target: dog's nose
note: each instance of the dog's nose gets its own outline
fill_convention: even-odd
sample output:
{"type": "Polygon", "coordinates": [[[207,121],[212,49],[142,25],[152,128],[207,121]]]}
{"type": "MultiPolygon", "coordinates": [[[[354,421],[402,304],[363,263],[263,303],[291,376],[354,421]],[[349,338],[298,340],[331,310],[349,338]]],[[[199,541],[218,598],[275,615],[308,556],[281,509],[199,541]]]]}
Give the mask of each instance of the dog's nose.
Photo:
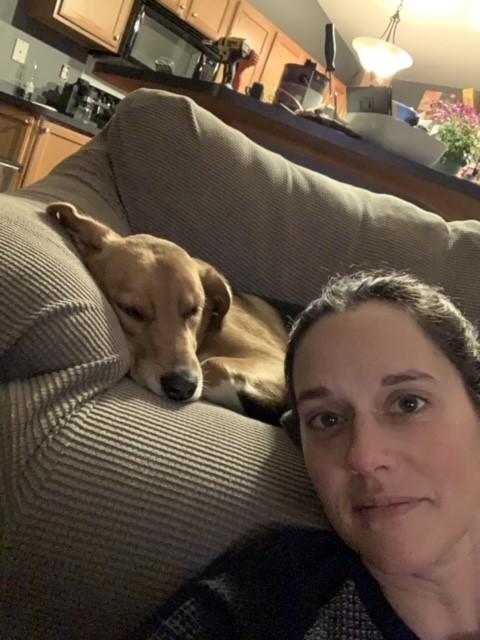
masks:
{"type": "Polygon", "coordinates": [[[189,370],[185,369],[186,370],[181,370],[161,376],[160,381],[163,389],[168,398],[177,401],[184,401],[190,399],[194,394],[198,384],[198,377],[189,370]]]}

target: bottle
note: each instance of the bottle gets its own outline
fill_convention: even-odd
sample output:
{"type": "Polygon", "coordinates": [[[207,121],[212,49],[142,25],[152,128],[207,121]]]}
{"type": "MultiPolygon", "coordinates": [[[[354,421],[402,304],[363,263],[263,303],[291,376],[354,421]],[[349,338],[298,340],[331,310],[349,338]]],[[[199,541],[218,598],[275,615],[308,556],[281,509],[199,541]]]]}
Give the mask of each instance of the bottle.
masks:
{"type": "Polygon", "coordinates": [[[31,71],[26,71],[21,83],[18,89],[18,95],[26,100],[31,100],[33,96],[35,90],[36,76],[38,65],[34,63],[31,71]]]}

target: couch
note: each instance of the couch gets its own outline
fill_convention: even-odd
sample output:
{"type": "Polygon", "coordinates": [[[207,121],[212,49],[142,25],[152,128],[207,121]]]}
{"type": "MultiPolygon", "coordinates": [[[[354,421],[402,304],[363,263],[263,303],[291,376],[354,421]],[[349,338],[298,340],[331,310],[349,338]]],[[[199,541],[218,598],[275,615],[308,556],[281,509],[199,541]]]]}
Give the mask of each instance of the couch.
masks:
{"type": "Polygon", "coordinates": [[[115,639],[125,637],[184,581],[232,542],[254,528],[273,522],[326,526],[321,509],[307,478],[299,451],[281,429],[204,402],[177,405],[157,397],[128,379],[128,348],[115,314],[86,270],[68,237],[44,212],[46,203],[65,199],[123,234],[144,232],[166,237],[224,271],[235,289],[303,305],[316,296],[329,275],[357,267],[390,266],[411,271],[428,281],[444,286],[474,321],[480,317],[480,221],[449,222],[398,199],[339,183],[258,146],[186,98],[152,90],[138,90],[123,100],[111,122],[96,138],[40,182],[16,193],[0,195],[0,469],[1,473],[0,632],[1,639],[115,639]]]}

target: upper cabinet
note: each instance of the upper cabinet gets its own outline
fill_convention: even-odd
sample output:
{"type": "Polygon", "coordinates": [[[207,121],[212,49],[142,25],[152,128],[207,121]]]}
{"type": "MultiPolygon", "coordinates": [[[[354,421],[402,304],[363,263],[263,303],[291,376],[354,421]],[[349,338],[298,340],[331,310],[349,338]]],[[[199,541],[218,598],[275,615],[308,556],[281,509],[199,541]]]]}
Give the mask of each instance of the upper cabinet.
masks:
{"type": "Polygon", "coordinates": [[[216,40],[226,35],[228,25],[231,20],[231,16],[234,8],[235,0],[156,0],[162,5],[166,7],[186,21],[203,34],[209,39],[216,40]]]}
{"type": "Polygon", "coordinates": [[[118,51],[135,0],[29,0],[28,7],[29,14],[56,29],[65,32],[91,44],[93,43],[114,52],[118,51]]]}
{"type": "Polygon", "coordinates": [[[211,39],[215,40],[226,35],[227,27],[231,17],[233,0],[191,0],[190,6],[188,7],[185,19],[199,31],[211,39]]]}
{"type": "Polygon", "coordinates": [[[259,80],[266,63],[276,32],[276,27],[269,21],[257,10],[245,0],[240,0],[235,6],[231,24],[228,30],[228,35],[235,37],[245,38],[254,51],[258,54],[259,58],[256,65],[243,71],[240,81],[239,90],[242,93],[255,82],[259,80]]]}
{"type": "Polygon", "coordinates": [[[268,103],[273,101],[282,76],[285,65],[291,63],[304,64],[309,55],[294,41],[281,31],[277,31],[265,63],[264,68],[258,80],[264,85],[264,98],[268,103]]]}

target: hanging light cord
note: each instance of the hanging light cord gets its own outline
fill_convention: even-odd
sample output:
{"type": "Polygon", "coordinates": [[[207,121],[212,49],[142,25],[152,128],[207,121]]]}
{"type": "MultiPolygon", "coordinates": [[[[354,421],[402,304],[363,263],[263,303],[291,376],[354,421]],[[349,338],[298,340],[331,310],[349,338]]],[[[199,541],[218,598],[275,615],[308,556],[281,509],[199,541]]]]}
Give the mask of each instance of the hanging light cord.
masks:
{"type": "Polygon", "coordinates": [[[381,39],[385,39],[388,43],[391,40],[393,44],[395,44],[395,40],[397,28],[400,21],[400,12],[403,6],[403,1],[405,0],[400,0],[399,5],[394,15],[390,19],[387,27],[383,34],[382,33],[381,39]]]}

